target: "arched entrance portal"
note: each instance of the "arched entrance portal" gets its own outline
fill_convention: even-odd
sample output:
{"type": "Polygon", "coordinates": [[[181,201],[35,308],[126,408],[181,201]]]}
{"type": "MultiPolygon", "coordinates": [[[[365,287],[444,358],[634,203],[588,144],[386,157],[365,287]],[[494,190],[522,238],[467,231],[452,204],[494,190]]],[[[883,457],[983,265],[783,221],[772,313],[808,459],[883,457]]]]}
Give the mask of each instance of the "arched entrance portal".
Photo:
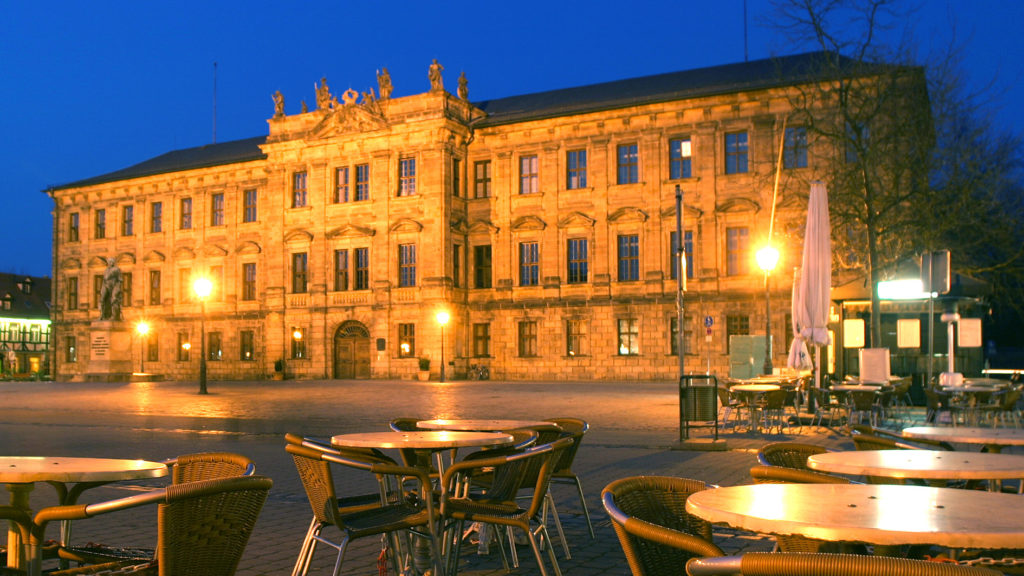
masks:
{"type": "Polygon", "coordinates": [[[362,323],[355,321],[346,321],[336,331],[334,339],[334,379],[363,379],[370,378],[370,340],[368,331],[362,323]]]}

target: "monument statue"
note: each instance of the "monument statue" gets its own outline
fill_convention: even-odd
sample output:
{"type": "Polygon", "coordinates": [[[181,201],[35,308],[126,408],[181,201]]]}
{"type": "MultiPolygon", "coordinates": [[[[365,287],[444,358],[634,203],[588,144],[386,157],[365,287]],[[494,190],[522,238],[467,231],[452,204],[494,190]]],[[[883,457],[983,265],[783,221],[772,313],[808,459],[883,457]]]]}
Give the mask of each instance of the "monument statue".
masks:
{"type": "Polygon", "coordinates": [[[276,91],[272,97],[274,102],[274,106],[275,110],[274,115],[275,118],[280,117],[284,115],[284,98],[280,91],[276,91]]]}
{"type": "Polygon", "coordinates": [[[437,59],[433,59],[433,63],[430,65],[428,75],[431,85],[431,91],[443,90],[443,81],[441,72],[444,70],[443,66],[438,63],[437,59]]]}
{"type": "Polygon", "coordinates": [[[107,259],[108,266],[104,272],[100,295],[100,309],[101,311],[100,320],[111,320],[118,321],[122,320],[121,310],[122,288],[122,275],[121,271],[112,257],[107,259]]]}
{"type": "Polygon", "coordinates": [[[458,82],[457,96],[464,101],[468,101],[468,81],[466,77],[464,70],[460,75],[458,82]]]}
{"type": "Polygon", "coordinates": [[[386,66],[377,74],[380,96],[381,99],[389,99],[393,89],[391,78],[386,66]]]}

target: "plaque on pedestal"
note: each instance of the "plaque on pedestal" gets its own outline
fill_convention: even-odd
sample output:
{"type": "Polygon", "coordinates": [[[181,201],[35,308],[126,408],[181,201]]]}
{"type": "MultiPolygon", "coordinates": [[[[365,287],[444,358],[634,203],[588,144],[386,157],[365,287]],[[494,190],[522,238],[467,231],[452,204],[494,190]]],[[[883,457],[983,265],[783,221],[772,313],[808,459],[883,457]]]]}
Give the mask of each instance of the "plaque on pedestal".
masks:
{"type": "Polygon", "coordinates": [[[86,380],[105,382],[126,381],[130,379],[132,370],[131,343],[131,334],[121,321],[102,321],[94,321],[90,327],[90,355],[88,368],[86,375],[86,380]]]}

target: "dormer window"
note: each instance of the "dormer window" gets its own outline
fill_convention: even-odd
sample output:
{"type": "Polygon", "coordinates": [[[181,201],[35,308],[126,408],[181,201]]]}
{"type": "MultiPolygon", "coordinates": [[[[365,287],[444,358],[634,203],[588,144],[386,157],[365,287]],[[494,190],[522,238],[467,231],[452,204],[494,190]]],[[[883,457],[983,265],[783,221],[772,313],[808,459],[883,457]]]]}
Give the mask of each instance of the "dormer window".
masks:
{"type": "Polygon", "coordinates": [[[3,310],[11,310],[12,298],[11,293],[6,293],[2,300],[2,304],[3,310]]]}

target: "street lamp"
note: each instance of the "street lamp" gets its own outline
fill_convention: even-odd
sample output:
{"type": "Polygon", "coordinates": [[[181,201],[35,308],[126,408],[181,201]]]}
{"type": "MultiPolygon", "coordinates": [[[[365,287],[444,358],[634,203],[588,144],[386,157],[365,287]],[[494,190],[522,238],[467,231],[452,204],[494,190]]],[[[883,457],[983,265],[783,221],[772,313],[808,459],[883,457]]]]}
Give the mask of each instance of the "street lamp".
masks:
{"type": "Polygon", "coordinates": [[[447,311],[442,310],[437,313],[436,319],[440,326],[441,330],[441,354],[440,359],[441,363],[440,372],[440,382],[445,382],[445,367],[444,346],[445,342],[444,335],[444,328],[451,318],[447,311]]]}
{"type": "Polygon", "coordinates": [[[766,351],[763,369],[764,374],[769,375],[773,374],[772,353],[772,344],[770,314],[770,303],[769,280],[770,274],[776,265],[779,259],[779,251],[771,245],[767,245],[756,252],[756,258],[758,265],[764,273],[766,322],[766,351]]]}
{"type": "Polygon", "coordinates": [[[148,334],[150,327],[146,321],[139,321],[136,326],[136,330],[140,338],[140,374],[144,374],[144,361],[146,352],[145,347],[146,337],[148,334]]]}
{"type": "Polygon", "coordinates": [[[200,277],[195,280],[193,284],[193,289],[195,294],[200,301],[201,305],[201,316],[200,339],[201,340],[200,353],[199,394],[207,394],[207,367],[205,329],[205,303],[212,290],[212,283],[208,278],[200,277]]]}

